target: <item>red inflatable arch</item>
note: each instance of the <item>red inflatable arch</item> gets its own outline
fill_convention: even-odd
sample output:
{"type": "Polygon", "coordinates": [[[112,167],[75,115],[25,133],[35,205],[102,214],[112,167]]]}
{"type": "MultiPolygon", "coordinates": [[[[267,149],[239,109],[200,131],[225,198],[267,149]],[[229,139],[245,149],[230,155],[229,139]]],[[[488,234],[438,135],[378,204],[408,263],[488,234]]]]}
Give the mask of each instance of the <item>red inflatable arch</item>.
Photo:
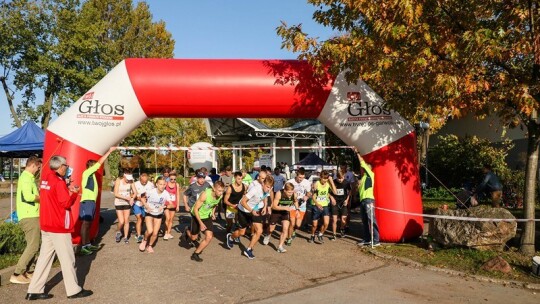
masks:
{"type": "MultiPolygon", "coordinates": [[[[145,119],[157,117],[209,118],[242,117],[317,118],[349,145],[356,146],[373,167],[376,175],[375,192],[377,207],[422,214],[422,208],[415,150],[415,137],[412,126],[397,113],[386,106],[385,102],[362,81],[350,85],[344,80],[343,73],[337,76],[315,77],[311,67],[307,62],[290,60],[208,60],[154,59],[126,59],[117,66],[64,113],[51,124],[46,133],[44,156],[45,161],[55,154],[65,156],[73,170],[74,182],[79,184],[87,159],[97,159],[112,146],[116,145],[145,119]]],[[[395,242],[420,236],[423,230],[423,217],[378,210],[376,214],[378,219],[382,241],[395,242]]],[[[99,221],[94,221],[91,232],[92,238],[97,235],[99,221]]],[[[77,226],[72,238],[74,243],[79,243],[79,230],[77,226]]],[[[78,201],[73,210],[73,217],[78,218],[78,201]]],[[[43,166],[45,172],[49,166],[43,166]]]]}

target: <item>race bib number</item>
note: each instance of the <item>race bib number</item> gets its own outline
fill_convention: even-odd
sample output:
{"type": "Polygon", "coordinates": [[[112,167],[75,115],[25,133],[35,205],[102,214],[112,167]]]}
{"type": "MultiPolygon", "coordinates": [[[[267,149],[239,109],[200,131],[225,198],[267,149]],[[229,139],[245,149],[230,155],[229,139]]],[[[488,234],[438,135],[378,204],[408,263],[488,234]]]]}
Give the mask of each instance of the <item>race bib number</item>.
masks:
{"type": "Polygon", "coordinates": [[[327,201],[327,197],[325,196],[317,196],[316,199],[319,203],[320,202],[327,201]]]}
{"type": "Polygon", "coordinates": [[[345,193],[344,189],[336,189],[337,195],[341,196],[345,195],[345,193]]]}

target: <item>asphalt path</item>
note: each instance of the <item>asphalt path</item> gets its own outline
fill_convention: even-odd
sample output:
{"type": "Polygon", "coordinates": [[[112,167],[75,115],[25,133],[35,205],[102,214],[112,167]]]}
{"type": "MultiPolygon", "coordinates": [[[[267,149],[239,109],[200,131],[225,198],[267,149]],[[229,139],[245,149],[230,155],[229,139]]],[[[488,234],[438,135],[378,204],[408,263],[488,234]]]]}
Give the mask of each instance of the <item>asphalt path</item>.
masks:
{"type": "MultiPolygon", "coordinates": [[[[214,224],[215,238],[201,256],[204,260],[201,264],[190,260],[192,250],[183,243],[179,243],[179,233],[173,232],[175,239],[166,241],[159,239],[153,254],[139,252],[133,237],[129,244],[115,243],[116,219],[110,192],[103,192],[102,216],[104,220],[100,227],[98,240],[103,247],[93,256],[77,257],[77,271],[80,284],[94,291],[94,295],[85,299],[67,300],[59,266],[52,269],[46,289],[55,296],[49,303],[71,303],[75,302],[108,303],[315,303],[441,303],[540,303],[540,292],[501,284],[486,282],[403,265],[396,262],[376,257],[355,245],[361,232],[357,214],[353,217],[351,234],[332,242],[326,238],[323,245],[307,243],[307,233],[301,231],[286,253],[280,254],[276,252],[277,232],[267,247],[259,243],[254,249],[255,259],[251,261],[242,255],[241,246],[236,246],[230,251],[224,244],[225,232],[220,222],[214,224]]],[[[0,290],[0,303],[24,303],[27,286],[2,283],[0,290]]],[[[1,199],[0,204],[0,217],[5,218],[9,213],[9,199],[1,199]]],[[[186,214],[180,213],[180,221],[174,223],[181,229],[190,222],[186,214]]],[[[241,244],[248,245],[248,239],[242,237],[241,244]]]]}

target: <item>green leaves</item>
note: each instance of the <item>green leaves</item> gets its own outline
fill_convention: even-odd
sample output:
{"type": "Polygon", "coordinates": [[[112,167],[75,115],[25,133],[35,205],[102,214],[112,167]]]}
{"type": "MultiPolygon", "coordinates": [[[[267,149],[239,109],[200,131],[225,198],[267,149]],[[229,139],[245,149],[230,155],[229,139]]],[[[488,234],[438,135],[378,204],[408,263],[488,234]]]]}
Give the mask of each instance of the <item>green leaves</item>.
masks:
{"type": "Polygon", "coordinates": [[[146,57],[169,58],[173,56],[174,42],[170,33],[166,30],[164,22],[153,22],[148,5],[144,2],[138,2],[135,8],[131,0],[120,0],[113,2],[105,0],[47,0],[41,1],[17,0],[0,3],[0,13],[2,26],[0,30],[0,66],[4,71],[7,87],[3,92],[12,99],[11,109],[15,120],[20,116],[41,122],[43,128],[47,127],[54,114],[60,114],[122,60],[128,57],[146,57]],[[17,105],[13,100],[14,92],[19,92],[22,98],[17,105]]]}

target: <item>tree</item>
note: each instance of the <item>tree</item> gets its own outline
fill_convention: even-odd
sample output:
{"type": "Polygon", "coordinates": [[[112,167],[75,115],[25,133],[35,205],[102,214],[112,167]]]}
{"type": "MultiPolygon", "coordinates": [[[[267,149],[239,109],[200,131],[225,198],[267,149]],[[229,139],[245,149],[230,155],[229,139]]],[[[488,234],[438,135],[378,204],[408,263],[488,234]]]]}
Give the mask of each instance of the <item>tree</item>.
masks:
{"type": "Polygon", "coordinates": [[[0,5],[0,11],[2,26],[0,30],[0,41],[4,41],[0,47],[0,66],[4,72],[0,79],[15,125],[20,126],[21,120],[32,119],[40,122],[43,129],[47,128],[52,117],[61,113],[125,57],[154,57],[169,58],[173,56],[174,41],[162,22],[153,22],[148,5],[141,1],[134,8],[131,0],[108,1],[104,0],[90,0],[82,2],[78,0],[46,0],[40,1],[22,0],[4,1],[0,5]],[[18,103],[14,100],[18,94],[22,96],[18,103]],[[40,102],[36,102],[37,96],[42,98],[40,102]]]}
{"type": "MultiPolygon", "coordinates": [[[[387,2],[360,0],[355,1],[321,0],[307,0],[318,8],[313,17],[320,24],[331,27],[339,32],[334,37],[321,41],[303,32],[301,25],[288,26],[285,22],[276,29],[283,40],[282,47],[300,53],[299,58],[309,60],[321,73],[330,62],[329,72],[334,73],[348,69],[347,79],[351,81],[361,78],[377,91],[386,101],[407,118],[418,117],[420,108],[427,114],[459,117],[468,113],[473,113],[480,117],[495,111],[509,127],[521,126],[527,129],[529,139],[526,175],[525,206],[525,218],[534,220],[534,199],[540,138],[540,121],[538,116],[540,93],[540,2],[536,0],[520,1],[499,0],[495,1],[416,0],[387,2]]],[[[534,222],[530,221],[524,225],[520,249],[526,255],[534,254],[534,222]]]]}

